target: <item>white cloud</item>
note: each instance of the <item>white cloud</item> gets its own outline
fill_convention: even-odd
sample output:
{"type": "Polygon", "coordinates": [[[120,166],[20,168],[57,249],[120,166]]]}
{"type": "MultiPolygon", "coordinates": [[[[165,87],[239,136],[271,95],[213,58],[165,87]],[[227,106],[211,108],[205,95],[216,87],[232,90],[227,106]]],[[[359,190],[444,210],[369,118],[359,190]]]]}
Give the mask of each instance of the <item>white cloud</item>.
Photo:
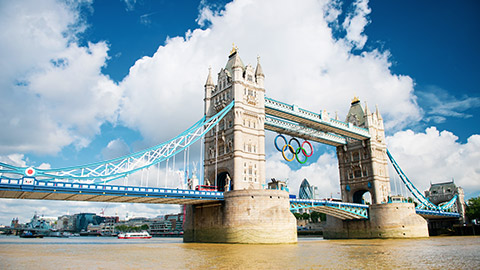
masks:
{"type": "Polygon", "coordinates": [[[0,26],[3,30],[0,34],[0,64],[2,71],[0,78],[0,88],[2,92],[0,103],[0,126],[10,131],[0,133],[0,153],[29,152],[55,154],[65,146],[73,143],[77,147],[85,147],[92,137],[99,132],[100,125],[106,121],[115,121],[115,115],[121,95],[117,85],[100,72],[108,57],[108,46],[103,42],[81,46],[77,45],[76,38],[86,27],[80,16],[80,9],[85,2],[60,3],[53,1],[44,1],[2,2],[0,9],[0,26]]]}
{"type": "Polygon", "coordinates": [[[464,145],[456,140],[459,138],[449,131],[443,131],[439,132],[435,127],[429,127],[424,132],[416,133],[411,130],[398,132],[394,135],[386,138],[389,150],[399,165],[409,178],[420,191],[428,189],[430,183],[448,182],[454,179],[456,184],[464,188],[465,192],[471,196],[480,191],[480,156],[480,135],[472,135],[464,145]]]}
{"type": "Polygon", "coordinates": [[[129,154],[130,152],[129,146],[125,143],[125,141],[121,139],[116,139],[111,141],[110,141],[104,149],[103,148],[101,152],[102,154],[103,160],[107,160],[123,156],[129,154]]]}
{"type": "Polygon", "coordinates": [[[370,14],[371,10],[368,5],[368,0],[356,0],[353,4],[354,11],[348,15],[342,25],[346,31],[346,35],[345,40],[353,45],[353,48],[362,49],[367,41],[367,37],[364,33],[365,26],[369,23],[369,19],[366,16],[370,14]]]}
{"type": "Polygon", "coordinates": [[[423,91],[417,91],[416,93],[419,98],[419,100],[422,104],[426,114],[425,121],[431,121],[435,123],[442,123],[446,121],[446,117],[465,118],[472,118],[471,114],[466,113],[468,110],[480,107],[480,97],[471,97],[465,96],[458,98],[452,95],[443,89],[436,86],[429,86],[423,91]]]}
{"type": "MultiPolygon", "coordinates": [[[[199,118],[203,112],[204,85],[209,65],[215,72],[225,65],[232,41],[240,48],[240,54],[244,62],[253,64],[257,54],[261,56],[261,61],[266,77],[266,95],[290,103],[294,103],[313,111],[327,110],[332,114],[338,110],[341,117],[348,111],[350,99],[356,94],[372,103],[378,103],[388,128],[400,129],[408,123],[419,120],[421,115],[413,93],[413,82],[410,77],[392,74],[390,70],[389,52],[366,51],[359,55],[353,55],[345,40],[336,40],[327,24],[339,14],[338,6],[329,2],[312,0],[297,3],[273,1],[235,1],[226,5],[225,9],[219,12],[203,8],[198,20],[201,26],[208,23],[209,28],[205,30],[197,29],[187,32],[185,37],[175,37],[167,40],[152,57],[144,57],[136,62],[120,85],[126,96],[121,110],[121,119],[128,126],[139,130],[146,139],[153,143],[165,140],[177,134],[199,118]]],[[[358,2],[350,19],[365,16],[370,12],[365,2],[358,2]]],[[[352,28],[355,21],[347,27],[352,28]]]]}
{"type": "Polygon", "coordinates": [[[137,0],[123,0],[126,6],[126,10],[129,11],[133,11],[135,8],[135,6],[137,2],[137,0]]]}
{"type": "Polygon", "coordinates": [[[25,158],[23,154],[14,153],[16,154],[12,154],[4,156],[0,156],[0,162],[15,166],[25,167],[27,163],[26,162],[24,159],[25,158]]]}

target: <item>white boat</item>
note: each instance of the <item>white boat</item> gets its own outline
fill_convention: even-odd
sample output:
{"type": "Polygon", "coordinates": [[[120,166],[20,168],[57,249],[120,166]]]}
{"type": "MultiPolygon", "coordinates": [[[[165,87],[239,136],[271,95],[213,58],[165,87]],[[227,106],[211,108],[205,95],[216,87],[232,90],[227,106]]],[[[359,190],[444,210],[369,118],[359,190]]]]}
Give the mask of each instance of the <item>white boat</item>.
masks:
{"type": "Polygon", "coordinates": [[[148,232],[144,231],[142,232],[131,232],[118,234],[118,239],[148,239],[152,237],[148,232]]]}

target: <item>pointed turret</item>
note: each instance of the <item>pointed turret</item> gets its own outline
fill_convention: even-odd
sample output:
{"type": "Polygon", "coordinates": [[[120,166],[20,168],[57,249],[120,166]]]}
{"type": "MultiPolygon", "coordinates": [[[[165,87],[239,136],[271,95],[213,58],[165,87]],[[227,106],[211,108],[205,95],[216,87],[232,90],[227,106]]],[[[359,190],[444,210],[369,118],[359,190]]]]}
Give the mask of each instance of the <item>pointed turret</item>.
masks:
{"type": "Polygon", "coordinates": [[[358,97],[354,97],[352,100],[350,109],[348,113],[346,118],[346,122],[351,123],[357,126],[361,127],[364,125],[365,121],[365,117],[363,109],[360,103],[360,101],[358,97]]]}
{"type": "Polygon", "coordinates": [[[260,64],[260,58],[258,55],[257,60],[257,64],[255,72],[255,76],[257,84],[261,87],[265,86],[264,85],[264,80],[265,76],[263,72],[263,70],[260,64]]]}
{"type": "Polygon", "coordinates": [[[242,61],[239,56],[238,49],[237,47],[233,46],[229,56],[229,59],[225,67],[225,71],[226,70],[228,75],[232,77],[233,80],[238,79],[240,79],[243,73],[243,70],[245,67],[242,61]]]}
{"type": "Polygon", "coordinates": [[[255,74],[258,78],[260,76],[264,77],[265,76],[263,72],[263,70],[260,64],[260,56],[258,56],[257,59],[257,64],[255,74]]]}
{"type": "Polygon", "coordinates": [[[378,120],[382,120],[383,119],[379,111],[378,106],[377,104],[376,107],[376,112],[375,113],[378,120]]]}
{"type": "Polygon", "coordinates": [[[215,86],[212,79],[211,74],[211,68],[209,68],[209,71],[207,79],[204,87],[205,91],[205,95],[204,102],[205,105],[204,112],[206,116],[211,116],[212,112],[213,111],[210,111],[211,106],[210,106],[212,95],[215,89],[215,86]]]}
{"type": "Polygon", "coordinates": [[[384,130],[384,128],[383,119],[379,111],[378,106],[377,104],[376,106],[376,110],[375,115],[374,113],[377,122],[378,128],[382,130],[383,132],[384,130]]]}
{"type": "Polygon", "coordinates": [[[205,88],[207,86],[214,86],[213,80],[211,74],[211,68],[209,68],[209,71],[207,79],[205,84],[205,88]]]}
{"type": "Polygon", "coordinates": [[[365,100],[365,127],[367,128],[373,124],[372,114],[369,109],[368,106],[367,102],[365,100]]]}

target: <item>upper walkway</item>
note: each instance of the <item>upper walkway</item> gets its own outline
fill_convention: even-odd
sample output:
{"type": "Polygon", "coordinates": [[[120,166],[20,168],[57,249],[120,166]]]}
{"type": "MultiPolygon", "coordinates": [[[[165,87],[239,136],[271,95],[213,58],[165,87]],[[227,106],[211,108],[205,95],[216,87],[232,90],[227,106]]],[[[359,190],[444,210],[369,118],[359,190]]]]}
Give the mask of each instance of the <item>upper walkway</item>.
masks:
{"type": "MultiPolygon", "coordinates": [[[[350,123],[346,123],[329,117],[327,113],[318,114],[301,108],[295,105],[291,105],[266,97],[265,98],[265,111],[267,118],[271,116],[297,123],[306,128],[318,131],[323,131],[327,137],[327,135],[337,137],[342,136],[355,139],[362,140],[370,138],[370,135],[367,129],[362,128],[355,126],[350,123]]],[[[264,128],[290,135],[295,135],[295,133],[290,132],[290,128],[284,125],[283,130],[269,123],[273,122],[267,120],[264,128]]],[[[329,141],[319,141],[320,142],[335,145],[345,144],[346,143],[334,139],[329,141]]],[[[317,141],[314,137],[311,140],[317,141]]],[[[295,131],[296,127],[292,129],[295,131]]]]}

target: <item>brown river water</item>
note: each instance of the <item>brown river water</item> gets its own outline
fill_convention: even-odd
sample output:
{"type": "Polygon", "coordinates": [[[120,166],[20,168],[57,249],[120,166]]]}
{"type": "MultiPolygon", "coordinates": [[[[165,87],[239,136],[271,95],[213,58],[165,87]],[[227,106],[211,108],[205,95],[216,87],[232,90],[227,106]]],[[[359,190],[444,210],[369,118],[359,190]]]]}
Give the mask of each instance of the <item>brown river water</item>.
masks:
{"type": "Polygon", "coordinates": [[[41,239],[24,239],[14,236],[0,236],[0,269],[480,269],[480,236],[450,237],[434,237],[418,239],[384,240],[325,240],[321,238],[299,238],[298,244],[280,245],[247,245],[183,243],[181,238],[156,238],[141,240],[126,240],[102,237],[45,238],[41,239]]]}

